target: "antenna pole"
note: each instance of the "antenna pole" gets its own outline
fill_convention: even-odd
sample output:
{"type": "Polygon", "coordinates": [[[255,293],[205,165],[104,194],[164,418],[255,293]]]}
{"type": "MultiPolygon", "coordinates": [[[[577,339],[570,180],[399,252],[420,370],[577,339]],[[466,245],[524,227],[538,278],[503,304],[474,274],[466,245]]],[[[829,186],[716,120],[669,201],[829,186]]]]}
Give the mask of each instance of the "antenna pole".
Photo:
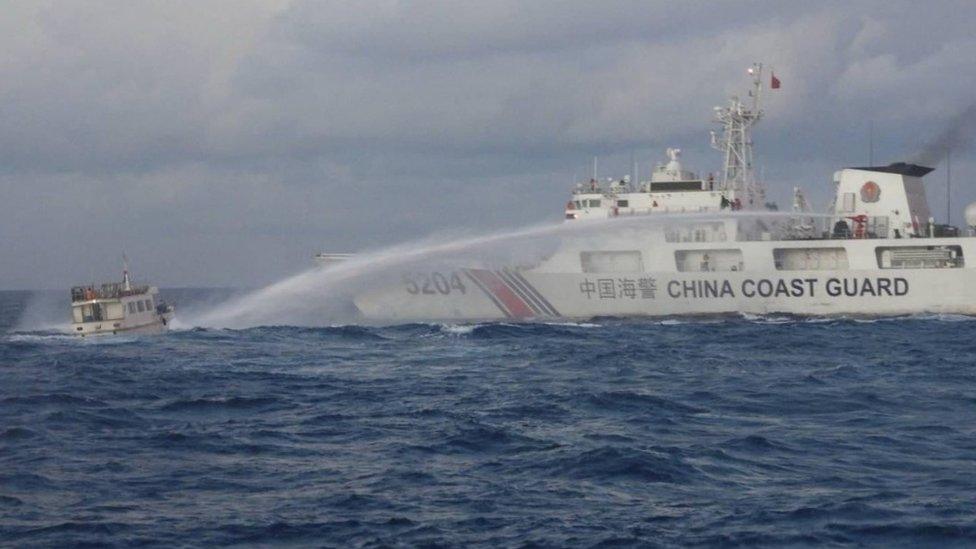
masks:
{"type": "Polygon", "coordinates": [[[638,186],[640,182],[638,172],[638,165],[636,159],[635,151],[632,148],[631,153],[632,174],[634,184],[638,186]]]}
{"type": "Polygon", "coordinates": [[[873,138],[874,132],[874,124],[873,119],[869,121],[869,159],[868,166],[874,166],[873,158],[874,156],[874,142],[873,138]]]}
{"type": "Polygon", "coordinates": [[[754,113],[758,113],[760,104],[760,96],[762,89],[762,63],[757,63],[753,65],[754,70],[753,74],[754,78],[753,83],[753,101],[752,110],[754,113]]]}
{"type": "Polygon", "coordinates": [[[950,150],[948,147],[946,150],[946,196],[947,218],[946,224],[951,226],[951,178],[950,155],[950,150]]]}
{"type": "Polygon", "coordinates": [[[128,260],[126,255],[123,251],[123,289],[128,292],[131,288],[129,273],[128,260]]]}
{"type": "Polygon", "coordinates": [[[592,177],[593,181],[597,179],[598,169],[598,157],[594,155],[593,160],[592,177]]]}

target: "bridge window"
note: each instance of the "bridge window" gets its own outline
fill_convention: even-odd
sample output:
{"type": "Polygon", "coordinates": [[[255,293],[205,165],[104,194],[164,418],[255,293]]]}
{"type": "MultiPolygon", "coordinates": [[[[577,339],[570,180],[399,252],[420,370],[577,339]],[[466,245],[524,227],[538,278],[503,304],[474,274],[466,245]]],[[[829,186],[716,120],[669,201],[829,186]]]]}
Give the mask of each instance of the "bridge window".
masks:
{"type": "Polygon", "coordinates": [[[88,322],[99,321],[103,320],[103,314],[101,306],[97,303],[82,305],[81,310],[82,322],[88,322]]]}
{"type": "Polygon", "coordinates": [[[629,207],[629,201],[627,200],[618,200],[617,202],[617,206],[622,208],[626,208],[629,207]]]}
{"type": "Polygon", "coordinates": [[[104,305],[104,314],[105,320],[115,320],[123,318],[125,309],[124,305],[121,303],[108,303],[104,305]]]}
{"type": "Polygon", "coordinates": [[[144,302],[141,300],[140,300],[136,302],[137,304],[138,312],[144,312],[145,310],[144,302]]]}
{"type": "Polygon", "coordinates": [[[129,314],[135,314],[136,312],[136,307],[135,302],[129,302],[128,305],[128,310],[129,314]]]}
{"type": "Polygon", "coordinates": [[[845,270],[849,267],[846,249],[839,247],[835,248],[777,248],[773,250],[775,269],[783,271],[845,270]]]}
{"type": "Polygon", "coordinates": [[[961,246],[956,245],[947,246],[914,246],[880,247],[876,248],[876,254],[879,268],[883,269],[960,268],[964,266],[964,260],[961,246]]]}
{"type": "Polygon", "coordinates": [[[665,231],[665,237],[667,242],[724,242],[728,239],[724,223],[697,223],[692,225],[688,225],[680,224],[675,227],[668,227],[665,231]]]}
{"type": "Polygon", "coordinates": [[[844,212],[851,213],[855,211],[855,193],[843,193],[842,198],[842,211],[844,212]]]}
{"type": "Polygon", "coordinates": [[[678,271],[685,272],[728,271],[738,271],[743,269],[742,251],[738,249],[701,249],[697,250],[676,250],[675,257],[678,271]]]}
{"type": "Polygon", "coordinates": [[[634,273],[643,272],[641,252],[637,251],[591,251],[589,252],[581,252],[580,256],[582,269],[586,273],[634,273]]]}

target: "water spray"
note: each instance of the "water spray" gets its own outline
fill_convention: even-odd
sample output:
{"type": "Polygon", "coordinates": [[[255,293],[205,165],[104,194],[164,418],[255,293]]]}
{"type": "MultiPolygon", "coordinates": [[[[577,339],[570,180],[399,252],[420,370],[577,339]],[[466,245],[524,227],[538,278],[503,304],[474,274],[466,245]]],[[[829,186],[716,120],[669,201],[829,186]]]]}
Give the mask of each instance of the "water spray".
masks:
{"type": "MultiPolygon", "coordinates": [[[[717,222],[732,219],[788,219],[796,215],[788,212],[739,212],[685,213],[664,214],[538,225],[484,235],[470,236],[446,241],[424,240],[405,243],[357,255],[329,268],[317,267],[304,271],[261,289],[228,301],[205,313],[181,319],[182,325],[225,328],[241,328],[265,325],[333,325],[360,322],[350,305],[353,294],[366,291],[380,279],[422,265],[450,263],[464,265],[491,263],[500,264],[511,261],[546,238],[595,237],[602,232],[690,222],[717,222]]],[[[826,218],[830,215],[805,213],[803,217],[826,218]]]]}

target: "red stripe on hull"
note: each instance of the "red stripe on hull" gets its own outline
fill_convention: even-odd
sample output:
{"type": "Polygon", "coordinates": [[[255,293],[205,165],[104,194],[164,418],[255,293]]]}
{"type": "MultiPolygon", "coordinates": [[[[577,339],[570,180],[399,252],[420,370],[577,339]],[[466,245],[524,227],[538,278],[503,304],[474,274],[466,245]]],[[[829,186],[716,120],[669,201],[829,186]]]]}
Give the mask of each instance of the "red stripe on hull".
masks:
{"type": "Polygon", "coordinates": [[[534,314],[530,307],[517,295],[512,291],[504,281],[491,271],[471,269],[469,272],[479,280],[505,307],[513,317],[522,318],[534,317],[534,314]]]}

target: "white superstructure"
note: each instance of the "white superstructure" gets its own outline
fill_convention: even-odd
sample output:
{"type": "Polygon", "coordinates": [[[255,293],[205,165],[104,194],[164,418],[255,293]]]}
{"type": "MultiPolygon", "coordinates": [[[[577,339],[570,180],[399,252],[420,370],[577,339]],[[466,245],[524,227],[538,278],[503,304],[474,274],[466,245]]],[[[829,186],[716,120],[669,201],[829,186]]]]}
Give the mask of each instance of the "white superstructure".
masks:
{"type": "Polygon", "coordinates": [[[129,278],[128,268],[123,269],[123,281],[119,283],[109,283],[98,285],[78,286],[71,288],[72,314],[71,333],[81,336],[128,333],[156,333],[165,331],[173,315],[173,308],[160,300],[157,288],[149,285],[132,285],[129,278]]]}
{"type": "Polygon", "coordinates": [[[723,126],[721,135],[712,135],[712,144],[724,154],[721,174],[701,176],[682,167],[679,149],[667,149],[667,161],[655,167],[649,180],[632,182],[627,178],[577,183],[564,211],[566,223],[581,224],[600,219],[598,237],[577,231],[563,238],[557,250],[534,264],[501,268],[476,265],[409,274],[381,288],[360,293],[353,301],[366,318],[384,321],[530,319],[740,313],[787,313],[805,315],[947,313],[976,314],[976,236],[960,236],[955,228],[936,224],[929,211],[922,178],[933,169],[905,163],[842,169],[834,174],[834,200],[825,214],[812,214],[801,190],[795,187],[791,214],[768,213],[764,190],[754,171],[751,129],[763,117],[759,101],[763,87],[761,64],[748,70],[752,80],[749,106],[734,96],[725,107],[715,107],[715,120],[723,126]]]}

